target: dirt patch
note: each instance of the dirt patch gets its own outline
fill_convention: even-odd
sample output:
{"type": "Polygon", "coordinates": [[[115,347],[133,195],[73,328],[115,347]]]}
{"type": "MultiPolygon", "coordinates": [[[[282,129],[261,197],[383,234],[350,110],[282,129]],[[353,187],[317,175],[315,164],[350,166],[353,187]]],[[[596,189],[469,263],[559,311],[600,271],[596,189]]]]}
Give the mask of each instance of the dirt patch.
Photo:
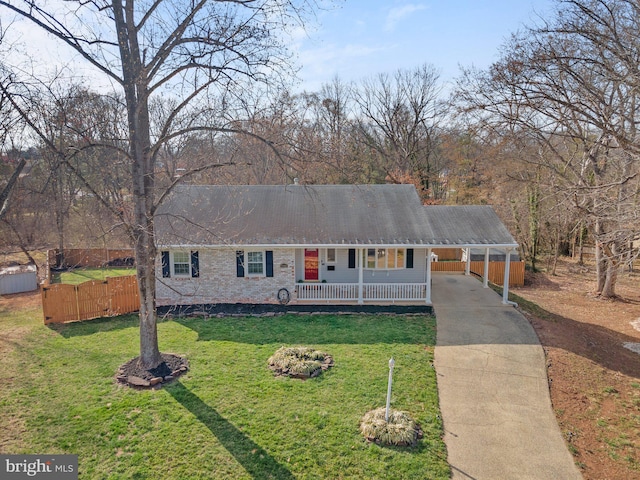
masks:
{"type": "Polygon", "coordinates": [[[39,290],[34,291],[14,294],[0,295],[0,309],[7,311],[34,308],[41,306],[41,294],[39,290]]]}
{"type": "Polygon", "coordinates": [[[627,347],[640,342],[640,331],[634,327],[640,317],[640,292],[638,288],[640,277],[637,273],[620,274],[617,292],[621,298],[614,300],[600,300],[593,295],[595,273],[592,267],[583,267],[565,259],[560,264],[556,276],[540,273],[527,275],[526,286],[511,290],[516,294],[540,306],[542,310],[523,309],[537,333],[546,353],[551,397],[560,427],[570,450],[587,480],[621,479],[640,480],[640,355],[627,347]]]}

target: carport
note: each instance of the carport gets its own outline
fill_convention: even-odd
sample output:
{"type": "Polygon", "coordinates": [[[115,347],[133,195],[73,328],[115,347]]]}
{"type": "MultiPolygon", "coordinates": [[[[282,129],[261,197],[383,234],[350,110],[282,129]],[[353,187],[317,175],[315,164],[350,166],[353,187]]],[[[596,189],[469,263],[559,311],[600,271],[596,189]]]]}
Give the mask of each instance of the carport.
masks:
{"type": "MultiPolygon", "coordinates": [[[[452,247],[464,249],[481,249],[484,253],[484,262],[483,287],[488,289],[489,267],[489,258],[491,250],[497,249],[504,252],[505,261],[502,304],[511,304],[508,299],[511,254],[516,251],[518,245],[491,206],[466,205],[462,206],[438,206],[424,206],[428,224],[428,235],[424,242],[430,245],[427,252],[427,258],[431,258],[433,248],[447,248],[452,247]]],[[[431,299],[431,279],[432,275],[431,262],[427,262],[428,304],[431,299]]],[[[467,254],[466,275],[470,275],[471,254],[467,254]]]]}

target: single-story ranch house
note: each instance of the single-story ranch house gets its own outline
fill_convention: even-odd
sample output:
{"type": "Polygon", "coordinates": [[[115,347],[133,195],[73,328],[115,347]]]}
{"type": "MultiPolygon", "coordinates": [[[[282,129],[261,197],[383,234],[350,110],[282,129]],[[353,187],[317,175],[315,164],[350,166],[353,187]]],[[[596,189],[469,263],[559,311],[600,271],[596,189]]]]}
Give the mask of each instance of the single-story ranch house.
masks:
{"type": "MultiPolygon", "coordinates": [[[[409,303],[431,304],[431,249],[449,247],[485,250],[485,287],[487,283],[489,251],[499,249],[505,253],[505,279],[509,279],[509,257],[518,245],[490,206],[423,206],[413,185],[295,185],[281,186],[179,186],[172,191],[157,211],[155,221],[158,256],[157,305],[266,304],[370,304],[409,303]]],[[[508,280],[503,299],[507,304],[508,280]]]]}

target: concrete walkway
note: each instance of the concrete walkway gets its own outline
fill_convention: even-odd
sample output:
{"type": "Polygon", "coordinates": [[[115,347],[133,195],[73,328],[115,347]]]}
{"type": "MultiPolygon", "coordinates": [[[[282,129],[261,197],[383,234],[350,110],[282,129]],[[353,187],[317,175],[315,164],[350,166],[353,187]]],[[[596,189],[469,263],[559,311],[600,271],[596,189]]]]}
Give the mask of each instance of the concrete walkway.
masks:
{"type": "Polygon", "coordinates": [[[530,323],[514,307],[501,304],[502,298],[490,289],[485,289],[480,281],[470,276],[435,274],[433,278],[433,303],[437,320],[437,344],[435,350],[435,366],[449,462],[451,466],[453,479],[499,480],[506,479],[566,480],[582,478],[580,473],[565,445],[550,402],[544,352],[530,323]]]}

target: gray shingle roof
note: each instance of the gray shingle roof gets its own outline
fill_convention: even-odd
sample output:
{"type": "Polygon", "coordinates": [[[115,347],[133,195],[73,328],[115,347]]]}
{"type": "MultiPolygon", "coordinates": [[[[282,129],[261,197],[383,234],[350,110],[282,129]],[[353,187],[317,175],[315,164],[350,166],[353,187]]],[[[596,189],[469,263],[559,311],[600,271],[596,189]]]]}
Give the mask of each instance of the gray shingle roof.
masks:
{"type": "Polygon", "coordinates": [[[435,245],[457,245],[476,246],[488,245],[517,246],[516,242],[491,206],[477,206],[473,205],[455,206],[424,206],[429,222],[435,238],[428,240],[435,245]]]}
{"type": "Polygon", "coordinates": [[[182,186],[175,189],[158,209],[155,220],[157,246],[291,245],[454,245],[465,239],[474,240],[464,243],[472,245],[516,243],[490,207],[423,207],[413,185],[329,185],[315,186],[289,185],[285,186],[182,186]],[[491,225],[477,225],[488,220],[491,225]],[[460,216],[453,209],[460,209],[460,216]],[[431,208],[436,214],[432,219],[431,208]]]}

